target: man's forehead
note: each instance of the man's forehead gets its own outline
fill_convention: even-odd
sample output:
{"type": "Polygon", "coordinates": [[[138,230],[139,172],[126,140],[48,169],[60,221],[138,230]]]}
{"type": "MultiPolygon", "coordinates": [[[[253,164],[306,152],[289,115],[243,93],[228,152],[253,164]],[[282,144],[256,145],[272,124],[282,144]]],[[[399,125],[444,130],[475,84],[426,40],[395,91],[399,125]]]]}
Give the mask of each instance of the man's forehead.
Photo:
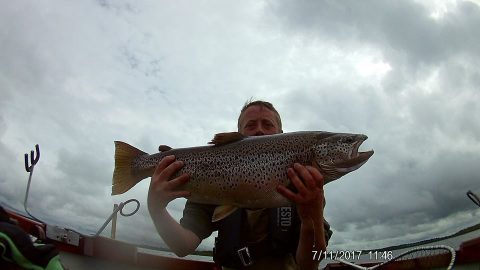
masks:
{"type": "Polygon", "coordinates": [[[267,108],[263,106],[255,105],[248,107],[245,111],[243,115],[243,120],[249,120],[264,119],[275,120],[276,117],[274,112],[267,108]]]}

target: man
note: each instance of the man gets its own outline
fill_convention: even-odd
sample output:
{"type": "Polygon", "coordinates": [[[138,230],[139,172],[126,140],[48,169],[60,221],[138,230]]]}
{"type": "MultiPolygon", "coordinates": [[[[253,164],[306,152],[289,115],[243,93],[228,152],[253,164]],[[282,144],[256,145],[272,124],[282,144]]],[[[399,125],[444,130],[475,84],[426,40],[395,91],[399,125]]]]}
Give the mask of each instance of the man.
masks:
{"type": "MultiPolygon", "coordinates": [[[[295,207],[278,209],[242,209],[221,221],[213,223],[211,219],[215,206],[195,203],[187,201],[182,219],[179,224],[170,215],[166,209],[167,204],[174,199],[180,197],[188,197],[190,192],[177,190],[189,180],[189,176],[185,174],[173,179],[173,175],[184,166],[182,161],[176,161],[174,156],[166,156],[158,165],[151,181],[148,197],[148,207],[154,223],[158,232],[168,246],[179,256],[185,256],[195,251],[201,241],[207,237],[215,230],[219,230],[219,235],[214,252],[214,259],[226,269],[236,268],[255,269],[317,269],[319,262],[318,258],[313,259],[313,251],[321,252],[326,250],[326,245],[331,234],[328,223],[324,223],[323,212],[324,205],[323,178],[319,171],[314,167],[297,164],[287,170],[287,174],[297,192],[292,191],[283,186],[278,186],[277,191],[291,201],[295,207]],[[274,220],[281,216],[293,216],[293,224],[298,224],[285,232],[276,229],[274,220]],[[281,213],[281,209],[289,211],[285,214],[281,213]]],[[[277,134],[283,132],[280,116],[272,104],[262,101],[254,101],[245,104],[238,119],[238,131],[247,136],[257,136],[277,134]]]]}

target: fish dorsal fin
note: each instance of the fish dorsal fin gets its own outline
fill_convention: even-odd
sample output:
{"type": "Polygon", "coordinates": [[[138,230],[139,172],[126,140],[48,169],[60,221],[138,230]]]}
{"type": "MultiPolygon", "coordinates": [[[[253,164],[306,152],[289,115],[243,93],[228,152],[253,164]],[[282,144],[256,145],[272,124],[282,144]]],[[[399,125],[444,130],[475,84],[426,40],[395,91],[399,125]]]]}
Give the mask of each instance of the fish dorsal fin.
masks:
{"type": "Polygon", "coordinates": [[[226,132],[224,133],[219,133],[215,135],[213,139],[209,142],[209,144],[213,144],[216,146],[223,145],[231,143],[242,140],[243,139],[247,137],[238,132],[226,132]]]}
{"type": "Polygon", "coordinates": [[[234,212],[238,209],[236,206],[226,205],[222,205],[215,208],[212,218],[212,222],[214,222],[219,221],[225,218],[234,212]]]}
{"type": "Polygon", "coordinates": [[[172,149],[172,147],[165,145],[161,145],[158,147],[158,151],[160,152],[163,152],[168,151],[172,149]]]}

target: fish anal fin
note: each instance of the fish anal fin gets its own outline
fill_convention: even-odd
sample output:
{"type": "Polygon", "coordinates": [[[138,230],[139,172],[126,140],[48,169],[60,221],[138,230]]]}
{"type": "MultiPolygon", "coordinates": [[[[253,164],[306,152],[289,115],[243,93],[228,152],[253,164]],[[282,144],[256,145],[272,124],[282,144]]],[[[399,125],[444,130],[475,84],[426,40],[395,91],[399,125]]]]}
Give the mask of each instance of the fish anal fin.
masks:
{"type": "Polygon", "coordinates": [[[242,139],[246,138],[246,136],[238,132],[226,132],[224,133],[219,133],[215,135],[213,139],[209,142],[209,144],[213,144],[216,146],[223,145],[231,143],[242,140],[242,139]]]}
{"type": "Polygon", "coordinates": [[[168,151],[172,149],[173,148],[167,145],[159,145],[158,150],[159,152],[163,152],[168,151]]]}
{"type": "Polygon", "coordinates": [[[238,207],[230,205],[222,205],[215,208],[212,218],[212,222],[216,222],[221,220],[225,218],[234,212],[238,209],[238,207]]]}

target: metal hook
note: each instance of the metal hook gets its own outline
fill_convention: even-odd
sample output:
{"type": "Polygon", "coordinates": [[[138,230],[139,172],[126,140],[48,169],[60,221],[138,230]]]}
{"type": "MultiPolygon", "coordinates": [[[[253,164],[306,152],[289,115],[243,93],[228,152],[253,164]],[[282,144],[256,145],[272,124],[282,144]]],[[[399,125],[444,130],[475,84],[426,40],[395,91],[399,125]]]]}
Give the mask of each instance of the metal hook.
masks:
{"type": "Polygon", "coordinates": [[[98,237],[105,228],[110,222],[111,220],[116,218],[116,214],[120,211],[120,214],[125,217],[134,215],[139,209],[140,205],[140,203],[138,200],[134,199],[131,199],[124,202],[122,202],[117,206],[114,209],[112,213],[102,226],[97,232],[97,233],[93,236],[98,237]],[[130,213],[127,214],[123,213],[123,209],[126,204],[130,203],[131,202],[135,202],[137,205],[135,210],[130,213]]]}
{"type": "Polygon", "coordinates": [[[28,160],[28,154],[24,154],[25,162],[25,167],[26,171],[30,173],[29,176],[24,202],[24,208],[27,214],[28,214],[34,219],[38,221],[40,221],[39,220],[29,213],[27,205],[28,205],[28,200],[29,192],[34,166],[38,163],[40,156],[40,151],[39,146],[37,143],[35,146],[36,152],[36,156],[33,150],[30,153],[30,158],[31,164],[29,167],[28,160]]]}
{"type": "Polygon", "coordinates": [[[480,206],[480,200],[478,196],[470,190],[466,193],[467,195],[476,205],[480,206]]]}

